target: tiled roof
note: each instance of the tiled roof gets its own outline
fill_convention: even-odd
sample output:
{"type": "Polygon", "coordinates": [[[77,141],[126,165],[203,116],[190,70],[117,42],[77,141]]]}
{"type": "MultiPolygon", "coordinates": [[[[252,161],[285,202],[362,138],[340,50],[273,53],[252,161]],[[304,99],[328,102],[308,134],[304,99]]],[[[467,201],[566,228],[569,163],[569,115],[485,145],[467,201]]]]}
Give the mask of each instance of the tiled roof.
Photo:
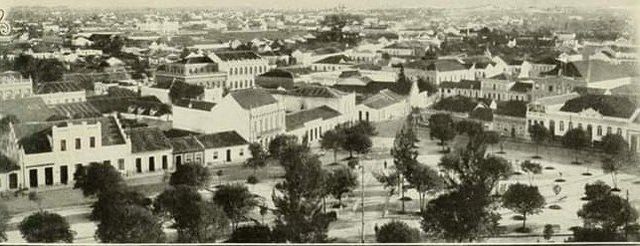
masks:
{"type": "Polygon", "coordinates": [[[263,106],[273,104],[278,102],[270,93],[263,89],[242,89],[240,90],[233,91],[229,94],[240,104],[240,106],[245,109],[250,109],[263,106]]]}
{"type": "Polygon", "coordinates": [[[566,112],[572,112],[577,113],[589,108],[591,108],[603,115],[606,116],[621,118],[628,118],[632,116],[637,109],[637,105],[633,101],[626,97],[606,95],[585,95],[566,101],[560,110],[566,112]]]}
{"type": "Polygon", "coordinates": [[[533,87],[533,83],[515,82],[513,85],[510,89],[510,91],[518,92],[522,93],[526,93],[531,91],[533,87]]]}
{"type": "Polygon", "coordinates": [[[387,89],[385,89],[374,95],[365,99],[362,103],[363,104],[370,108],[379,109],[384,108],[397,103],[405,99],[404,98],[404,97],[387,89]]]}
{"type": "Polygon", "coordinates": [[[227,51],[223,52],[215,52],[213,53],[223,61],[243,60],[256,59],[260,59],[261,57],[254,52],[252,51],[227,51]]]}
{"type": "Polygon", "coordinates": [[[345,55],[333,55],[335,56],[331,56],[327,57],[313,63],[324,64],[351,64],[351,58],[345,55]]]}
{"type": "Polygon", "coordinates": [[[36,88],[36,94],[47,94],[52,93],[69,92],[82,91],[83,89],[79,83],[71,82],[42,82],[44,83],[39,83],[36,88]]]}
{"type": "Polygon", "coordinates": [[[348,95],[348,93],[339,90],[324,86],[305,86],[290,90],[289,94],[297,96],[308,97],[312,97],[333,98],[339,98],[343,96],[348,95]]]}
{"type": "Polygon", "coordinates": [[[159,116],[171,113],[170,107],[162,103],[154,96],[143,96],[145,97],[122,98],[112,97],[90,98],[88,99],[87,103],[94,107],[101,113],[106,113],[119,112],[143,115],[155,116],[159,116]]]}
{"type": "Polygon", "coordinates": [[[132,149],[132,153],[149,152],[154,151],[167,150],[172,148],[170,140],[166,137],[160,129],[156,128],[135,128],[127,131],[128,134],[131,140],[132,149]]]}
{"type": "Polygon", "coordinates": [[[5,153],[1,152],[0,153],[0,173],[7,173],[16,170],[20,169],[18,165],[17,164],[16,160],[13,159],[8,157],[5,153]]]}
{"type": "Polygon", "coordinates": [[[172,138],[170,139],[171,145],[173,148],[173,152],[176,153],[195,152],[204,150],[203,146],[200,143],[194,136],[184,136],[186,137],[182,137],[172,138]]]}
{"type": "Polygon", "coordinates": [[[304,126],[305,123],[311,121],[318,119],[325,120],[340,116],[340,112],[337,111],[325,105],[326,106],[322,106],[306,110],[300,111],[286,115],[286,125],[287,131],[298,129],[304,126]]]}
{"type": "Polygon", "coordinates": [[[415,49],[419,48],[420,49],[424,48],[424,46],[418,42],[397,42],[384,47],[384,49],[415,49]]]}
{"type": "Polygon", "coordinates": [[[126,143],[115,120],[113,117],[100,117],[102,118],[85,119],[67,120],[47,122],[40,122],[20,123],[15,125],[15,129],[16,137],[27,154],[48,152],[51,151],[50,143],[48,138],[51,134],[51,129],[54,125],[61,126],[65,126],[69,124],[79,124],[84,121],[88,124],[94,124],[97,122],[101,122],[101,133],[102,137],[101,141],[103,146],[115,145],[126,143]]]}
{"type": "Polygon", "coordinates": [[[435,70],[444,72],[448,71],[467,70],[468,68],[465,64],[461,63],[457,60],[453,59],[443,59],[441,60],[437,60],[427,67],[428,70],[435,70]]]}
{"type": "Polygon", "coordinates": [[[173,104],[176,106],[184,107],[189,108],[206,111],[211,111],[211,110],[216,104],[211,102],[196,100],[183,99],[179,99],[173,104]]]}
{"type": "Polygon", "coordinates": [[[25,98],[10,100],[5,100],[0,103],[0,115],[14,115],[22,122],[41,121],[45,121],[56,113],[48,107],[45,103],[41,97],[31,97],[29,98],[25,98]]]}
{"type": "Polygon", "coordinates": [[[182,64],[191,64],[210,63],[214,63],[214,61],[210,58],[206,56],[195,56],[191,57],[186,57],[178,61],[177,61],[173,63],[182,64]]]}
{"type": "Polygon", "coordinates": [[[258,76],[263,77],[268,77],[283,78],[292,79],[295,77],[293,73],[289,71],[278,69],[274,69],[260,75],[258,76]]]}
{"type": "Polygon", "coordinates": [[[476,80],[462,80],[458,82],[441,82],[440,85],[441,88],[455,88],[468,89],[479,90],[481,85],[481,82],[476,80]]]}
{"type": "Polygon", "coordinates": [[[249,143],[241,136],[237,132],[233,131],[226,131],[228,132],[223,132],[196,136],[197,140],[203,145],[205,149],[211,149],[218,148],[245,145],[249,143]]]}
{"type": "Polygon", "coordinates": [[[341,78],[357,77],[361,77],[363,75],[357,70],[345,70],[347,71],[342,71],[338,77],[341,78]]]}
{"type": "Polygon", "coordinates": [[[542,73],[544,75],[561,75],[569,77],[579,77],[586,80],[590,76],[589,82],[594,82],[610,80],[628,77],[633,77],[639,74],[638,68],[634,65],[629,63],[613,64],[605,61],[597,60],[588,60],[586,61],[576,61],[565,64],[560,64],[550,71],[542,73]],[[592,71],[589,73],[589,68],[592,71]]]}

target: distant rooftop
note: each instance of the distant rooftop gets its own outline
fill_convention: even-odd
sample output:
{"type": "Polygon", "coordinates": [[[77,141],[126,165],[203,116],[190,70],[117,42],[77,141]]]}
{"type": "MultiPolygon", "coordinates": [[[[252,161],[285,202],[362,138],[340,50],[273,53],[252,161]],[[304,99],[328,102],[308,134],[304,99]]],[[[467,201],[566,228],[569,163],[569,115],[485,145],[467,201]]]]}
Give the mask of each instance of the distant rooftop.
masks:
{"type": "Polygon", "coordinates": [[[260,59],[261,57],[254,52],[252,51],[226,51],[222,52],[215,52],[213,53],[223,61],[243,60],[256,59],[260,59]]]}
{"type": "Polygon", "coordinates": [[[325,120],[340,116],[341,113],[325,105],[318,107],[314,108],[305,110],[303,110],[286,115],[286,127],[287,131],[298,129],[304,126],[305,123],[318,119],[325,120]]]}
{"type": "Polygon", "coordinates": [[[84,90],[79,83],[73,82],[42,82],[44,83],[39,83],[36,87],[36,94],[45,94],[56,93],[73,92],[80,91],[84,90]]]}
{"type": "Polygon", "coordinates": [[[242,89],[236,90],[231,92],[230,95],[239,103],[242,108],[246,109],[250,109],[263,106],[273,104],[278,102],[270,93],[263,89],[242,89]]]}
{"type": "Polygon", "coordinates": [[[128,135],[130,136],[132,148],[132,153],[149,152],[154,151],[167,150],[172,148],[171,143],[168,138],[164,135],[162,131],[157,128],[135,128],[127,131],[128,135]]]}

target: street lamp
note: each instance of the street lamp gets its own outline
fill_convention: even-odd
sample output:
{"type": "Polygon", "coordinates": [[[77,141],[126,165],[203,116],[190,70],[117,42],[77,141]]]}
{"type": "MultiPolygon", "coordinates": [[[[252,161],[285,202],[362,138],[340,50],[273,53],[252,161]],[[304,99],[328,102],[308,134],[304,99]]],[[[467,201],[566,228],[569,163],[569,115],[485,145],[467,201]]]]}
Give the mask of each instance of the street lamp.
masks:
{"type": "MultiPolygon", "coordinates": [[[[361,173],[361,222],[361,243],[365,244],[365,232],[364,234],[365,222],[364,199],[365,195],[364,188],[364,165],[358,161],[358,168],[360,169],[361,173]]],[[[370,159],[366,157],[362,159],[370,159]]]]}

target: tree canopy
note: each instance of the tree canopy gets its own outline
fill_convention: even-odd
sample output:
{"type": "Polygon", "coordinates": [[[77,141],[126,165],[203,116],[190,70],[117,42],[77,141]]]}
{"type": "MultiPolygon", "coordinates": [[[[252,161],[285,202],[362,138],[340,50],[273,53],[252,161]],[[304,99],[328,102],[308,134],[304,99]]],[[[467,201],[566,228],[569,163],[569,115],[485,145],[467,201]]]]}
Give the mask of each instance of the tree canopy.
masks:
{"type": "Polygon", "coordinates": [[[296,136],[292,135],[278,135],[270,142],[268,147],[269,153],[272,157],[276,158],[280,158],[280,157],[283,153],[284,150],[289,146],[294,145],[298,143],[298,140],[296,136]]]}
{"type": "Polygon", "coordinates": [[[527,215],[536,214],[540,213],[545,204],[545,199],[540,193],[537,186],[530,186],[522,184],[517,183],[509,186],[508,190],[502,195],[503,203],[504,207],[522,215],[523,219],[522,229],[526,228],[526,223],[527,215]]]}
{"type": "Polygon", "coordinates": [[[73,236],[74,232],[70,230],[70,226],[66,219],[58,214],[45,211],[39,211],[23,219],[18,226],[18,228],[25,240],[30,243],[61,243],[59,242],[69,243],[73,243],[73,236]]]}
{"type": "Polygon", "coordinates": [[[258,201],[256,196],[249,192],[248,188],[241,184],[237,183],[235,184],[222,185],[215,193],[213,197],[213,202],[222,208],[226,215],[232,222],[234,230],[236,229],[240,221],[242,221],[248,213],[258,205],[258,201]]]}
{"type": "Polygon", "coordinates": [[[177,165],[176,171],[170,176],[169,184],[173,186],[184,185],[200,188],[205,188],[210,183],[211,179],[211,174],[208,168],[198,164],[194,164],[186,163],[187,164],[177,165]]]}
{"type": "Polygon", "coordinates": [[[328,183],[328,192],[332,195],[338,200],[341,205],[342,199],[343,194],[350,192],[357,187],[358,183],[358,179],[355,173],[350,169],[342,167],[331,172],[327,181],[328,183]]]}
{"type": "Polygon", "coordinates": [[[415,243],[420,242],[420,233],[418,229],[409,227],[405,222],[395,220],[382,225],[376,233],[376,242],[381,243],[415,243]]]}
{"type": "Polygon", "coordinates": [[[242,226],[234,230],[227,242],[230,243],[272,243],[274,242],[272,230],[266,225],[255,224],[257,225],[252,225],[242,226]]]}
{"type": "Polygon", "coordinates": [[[75,182],[74,189],[81,189],[84,196],[90,196],[110,191],[121,189],[126,186],[120,173],[114,167],[107,163],[97,163],[90,163],[88,167],[83,166],[79,166],[74,175],[75,182]]]}
{"type": "Polygon", "coordinates": [[[138,205],[125,205],[117,207],[109,212],[109,218],[101,220],[96,231],[96,236],[102,243],[161,243],[165,241],[165,236],[161,222],[157,216],[153,215],[149,209],[138,205]]]}
{"type": "Polygon", "coordinates": [[[0,204],[0,242],[4,242],[8,239],[6,233],[7,230],[9,229],[8,225],[11,218],[11,215],[6,205],[4,204],[0,204]]]}
{"type": "Polygon", "coordinates": [[[251,154],[251,157],[246,160],[245,163],[245,167],[252,168],[255,176],[255,174],[258,168],[261,168],[266,166],[267,162],[267,154],[259,143],[253,143],[249,145],[249,150],[251,154]]]}
{"type": "Polygon", "coordinates": [[[449,114],[443,114],[440,113],[432,115],[429,119],[429,124],[430,132],[431,136],[439,140],[444,149],[444,144],[448,141],[453,139],[456,134],[454,123],[449,114]]]}

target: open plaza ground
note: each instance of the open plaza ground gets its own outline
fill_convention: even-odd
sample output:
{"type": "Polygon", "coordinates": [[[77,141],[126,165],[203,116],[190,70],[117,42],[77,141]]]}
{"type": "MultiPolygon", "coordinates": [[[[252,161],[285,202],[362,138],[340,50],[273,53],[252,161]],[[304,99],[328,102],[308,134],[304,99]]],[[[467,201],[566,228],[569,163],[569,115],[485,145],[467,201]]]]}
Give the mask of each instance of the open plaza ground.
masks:
{"type": "MultiPolygon", "coordinates": [[[[507,180],[503,180],[498,186],[519,182],[538,186],[546,201],[545,207],[540,214],[528,216],[526,226],[532,229],[530,233],[524,234],[513,231],[523,223],[511,210],[499,209],[502,218],[500,224],[503,230],[503,235],[482,239],[487,242],[531,242],[542,241],[542,228],[547,224],[554,225],[556,236],[551,240],[561,242],[571,235],[569,228],[581,225],[582,221],[576,214],[585,202],[583,198],[585,185],[600,180],[612,185],[611,175],[603,173],[597,153],[580,153],[579,157],[583,165],[570,164],[574,157],[571,151],[560,148],[543,146],[538,150],[542,159],[532,159],[542,165],[543,171],[531,179],[526,173],[513,175],[507,180]],[[561,191],[557,196],[553,191],[554,184],[561,186],[561,191]],[[561,209],[550,209],[549,205],[558,205],[561,209]]],[[[418,193],[413,188],[406,191],[405,196],[412,199],[405,202],[406,213],[400,213],[402,204],[399,194],[391,196],[386,214],[385,209],[387,193],[382,185],[374,178],[373,173],[385,172],[385,161],[388,169],[392,168],[393,160],[389,153],[395,132],[401,125],[400,120],[377,125],[379,133],[373,140],[374,148],[371,153],[361,157],[365,175],[358,180],[364,180],[364,233],[366,242],[375,242],[375,233],[374,228],[392,220],[401,220],[416,228],[420,228],[418,193]]],[[[15,227],[21,219],[40,208],[59,213],[68,218],[76,235],[75,242],[82,243],[96,242],[93,236],[96,225],[87,219],[93,199],[83,197],[79,190],[64,189],[40,193],[42,200],[40,204],[31,203],[25,196],[3,200],[15,216],[11,221],[13,229],[8,232],[9,242],[25,242],[15,227]]],[[[360,185],[342,200],[346,206],[342,208],[331,208],[337,201],[331,198],[327,199],[327,210],[336,212],[338,220],[330,224],[329,236],[338,242],[351,243],[360,242],[362,224],[361,189],[360,185]]],[[[247,184],[251,192],[261,197],[264,204],[270,208],[274,207],[271,198],[275,184],[279,182],[284,172],[275,162],[266,167],[257,171],[256,175],[261,181],[254,185],[247,184]]],[[[246,183],[246,179],[254,170],[244,168],[240,162],[210,169],[213,175],[211,187],[221,184],[235,182],[246,183]],[[222,170],[222,175],[217,176],[218,170],[222,170]]],[[[490,147],[487,151],[505,158],[513,164],[514,171],[520,171],[520,167],[514,163],[529,159],[535,154],[535,146],[527,143],[505,142],[503,146],[505,154],[498,154],[499,146],[490,147]]],[[[621,195],[625,197],[628,190],[630,201],[636,208],[640,207],[640,194],[636,191],[640,184],[640,176],[635,168],[627,168],[617,176],[621,195]]],[[[419,161],[436,169],[442,155],[436,141],[429,140],[428,129],[419,129],[419,161]]],[[[138,180],[132,181],[136,188],[151,196],[157,195],[167,184],[151,177],[146,180],[138,180]]],[[[333,151],[328,151],[320,157],[327,170],[346,165],[348,153],[338,152],[339,165],[333,164],[333,151]]],[[[275,216],[270,212],[262,218],[257,209],[249,216],[256,220],[270,223],[275,216]]],[[[449,146],[460,146],[466,143],[465,136],[458,136],[449,146]]],[[[169,235],[175,232],[171,229],[167,229],[169,235]]],[[[430,242],[430,238],[424,237],[425,242],[430,242]]]]}

